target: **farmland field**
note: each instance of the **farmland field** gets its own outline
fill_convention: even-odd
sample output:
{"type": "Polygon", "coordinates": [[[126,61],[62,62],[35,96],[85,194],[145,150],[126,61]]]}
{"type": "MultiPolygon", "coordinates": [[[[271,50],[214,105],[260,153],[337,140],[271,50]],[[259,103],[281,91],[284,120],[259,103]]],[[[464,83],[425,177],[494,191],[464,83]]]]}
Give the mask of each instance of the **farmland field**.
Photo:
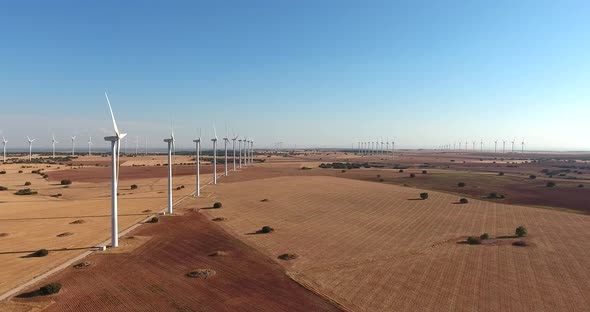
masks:
{"type": "Polygon", "coordinates": [[[229,218],[223,225],[236,235],[274,258],[283,253],[297,253],[298,259],[283,263],[292,277],[311,288],[316,289],[349,308],[360,311],[587,311],[590,306],[590,267],[588,263],[590,241],[580,238],[589,236],[590,218],[585,215],[519,206],[508,205],[470,199],[469,204],[458,204],[458,196],[430,191],[428,200],[418,200],[419,189],[329,177],[275,177],[254,181],[221,184],[216,193],[225,206],[218,210],[206,210],[212,216],[229,218]],[[500,236],[511,236],[519,225],[527,226],[530,234],[524,239],[530,246],[524,247],[511,246],[517,238],[496,238],[500,236]],[[460,244],[468,236],[478,236],[486,231],[492,238],[488,243],[480,245],[460,244]],[[264,225],[273,227],[276,231],[269,234],[254,234],[264,225]]]}

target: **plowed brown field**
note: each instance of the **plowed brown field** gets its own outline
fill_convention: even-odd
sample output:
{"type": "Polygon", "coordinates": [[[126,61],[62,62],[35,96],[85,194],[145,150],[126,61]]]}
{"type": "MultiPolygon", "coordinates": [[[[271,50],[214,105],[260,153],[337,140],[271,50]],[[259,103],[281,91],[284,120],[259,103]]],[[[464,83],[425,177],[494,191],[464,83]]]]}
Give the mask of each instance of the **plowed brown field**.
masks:
{"type": "Polygon", "coordinates": [[[151,238],[148,242],[127,253],[115,253],[95,254],[84,260],[93,264],[84,270],[69,268],[50,279],[63,284],[63,289],[57,296],[35,299],[13,299],[14,302],[45,301],[56,301],[44,311],[306,311],[340,311],[336,307],[297,284],[286,276],[283,268],[259,252],[236,239],[208,220],[201,213],[191,212],[183,216],[163,216],[157,224],[148,224],[133,231],[131,235],[151,238]],[[207,279],[194,279],[184,276],[190,271],[198,268],[214,269],[217,274],[207,279]],[[227,252],[227,255],[214,257],[209,255],[219,250],[227,252]]]}
{"type": "Polygon", "coordinates": [[[216,189],[217,199],[223,202],[223,209],[207,210],[207,214],[229,218],[224,225],[237,236],[273,257],[289,252],[299,254],[298,259],[283,263],[294,278],[356,311],[590,311],[590,216],[550,210],[500,204],[487,201],[470,200],[469,204],[459,205],[457,196],[431,191],[429,200],[418,200],[419,189],[329,177],[296,177],[292,176],[222,184],[216,189]],[[524,239],[531,245],[527,247],[511,246],[512,238],[494,239],[498,236],[512,235],[518,225],[526,225],[530,234],[524,239]],[[478,236],[486,231],[494,238],[490,244],[472,245],[458,244],[469,235],[478,236]],[[274,233],[253,235],[255,231],[266,225],[273,227],[274,233]]]}

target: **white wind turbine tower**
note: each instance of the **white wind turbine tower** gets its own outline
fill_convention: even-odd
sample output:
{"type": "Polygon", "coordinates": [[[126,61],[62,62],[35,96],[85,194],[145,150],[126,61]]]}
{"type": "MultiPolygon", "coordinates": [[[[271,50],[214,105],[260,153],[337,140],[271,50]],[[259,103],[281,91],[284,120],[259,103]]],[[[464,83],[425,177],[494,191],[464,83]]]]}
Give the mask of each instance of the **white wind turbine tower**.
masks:
{"type": "Polygon", "coordinates": [[[227,125],[226,126],[226,134],[224,138],[223,137],[224,143],[224,158],[225,156],[224,163],[224,175],[227,176],[228,176],[228,161],[227,157],[228,157],[227,151],[227,147],[229,140],[228,136],[227,125]]]}
{"type": "Polygon", "coordinates": [[[502,152],[504,155],[505,151],[505,148],[506,140],[502,140],[503,142],[503,147],[502,152]]]}
{"type": "Polygon", "coordinates": [[[71,138],[72,144],[72,156],[75,156],[75,142],[76,136],[72,136],[71,138]]]}
{"type": "Polygon", "coordinates": [[[172,215],[173,211],[172,196],[172,168],[173,166],[172,151],[174,144],[174,137],[173,128],[171,131],[170,138],[169,138],[162,140],[168,144],[168,182],[167,187],[168,185],[168,209],[167,213],[172,215]]]}
{"type": "Polygon", "coordinates": [[[524,146],[525,144],[524,139],[523,137],[521,144],[521,153],[524,153],[524,146]]]}
{"type": "Polygon", "coordinates": [[[250,143],[250,163],[253,164],[254,160],[254,150],[253,146],[254,142],[253,138],[251,138],[250,143]]]}
{"type": "Polygon", "coordinates": [[[117,127],[116,123],[110,102],[107,94],[105,92],[105,95],[109,108],[112,119],[115,134],[114,136],[110,136],[103,138],[107,141],[111,142],[111,148],[112,160],[111,164],[112,168],[112,185],[111,192],[112,218],[111,222],[112,228],[112,247],[114,248],[118,247],[118,215],[117,198],[119,163],[120,146],[121,140],[127,135],[124,133],[120,133],[117,127]]]}
{"type": "Polygon", "coordinates": [[[514,152],[515,139],[513,139],[511,143],[512,145],[512,150],[511,148],[513,154],[514,152]]]}
{"type": "Polygon", "coordinates": [[[236,133],[233,133],[234,137],[232,137],[232,142],[233,158],[232,156],[233,164],[233,170],[235,173],[236,169],[236,152],[235,145],[236,141],[238,138],[239,137],[234,134],[236,133]]]}
{"type": "Polygon", "coordinates": [[[196,147],[196,159],[195,157],[196,165],[196,186],[195,197],[199,197],[200,195],[200,160],[201,140],[201,131],[199,128],[199,135],[197,139],[193,140],[194,143],[195,141],[196,147]]]}
{"type": "Polygon", "coordinates": [[[214,138],[210,140],[213,142],[213,153],[214,158],[213,167],[213,184],[216,185],[217,183],[217,142],[218,138],[216,134],[216,130],[214,125],[214,138]]]}
{"type": "Polygon", "coordinates": [[[480,143],[480,152],[483,152],[483,140],[481,140],[480,143]]]}
{"type": "Polygon", "coordinates": [[[495,146],[494,153],[497,153],[497,142],[499,141],[495,140],[495,146]]]}
{"type": "Polygon", "coordinates": [[[55,144],[60,142],[56,141],[54,134],[52,134],[52,158],[55,158],[55,144]]]}
{"type": "Polygon", "coordinates": [[[136,136],[136,141],[135,156],[138,156],[139,142],[139,136],[136,136]]]}
{"type": "Polygon", "coordinates": [[[392,160],[396,159],[395,158],[395,153],[394,155],[395,151],[395,141],[392,141],[392,160]]]}
{"type": "Polygon", "coordinates": [[[6,163],[6,145],[8,141],[6,140],[4,136],[2,136],[3,150],[3,163],[6,163]]]}
{"type": "Polygon", "coordinates": [[[468,143],[470,142],[466,141],[465,144],[465,149],[467,152],[468,148],[468,143]]]}
{"type": "Polygon", "coordinates": [[[242,166],[242,141],[243,141],[242,139],[238,139],[239,158],[238,164],[239,162],[239,167],[241,170],[242,166]]]}
{"type": "Polygon", "coordinates": [[[249,145],[249,140],[246,136],[244,139],[244,166],[246,166],[248,165],[248,161],[249,145]]]}
{"type": "Polygon", "coordinates": [[[29,146],[29,161],[33,160],[32,159],[32,142],[36,140],[34,139],[30,139],[27,135],[27,138],[29,146]]]}
{"type": "Polygon", "coordinates": [[[89,156],[93,155],[91,153],[92,140],[91,136],[89,136],[88,145],[88,154],[89,156]]]}

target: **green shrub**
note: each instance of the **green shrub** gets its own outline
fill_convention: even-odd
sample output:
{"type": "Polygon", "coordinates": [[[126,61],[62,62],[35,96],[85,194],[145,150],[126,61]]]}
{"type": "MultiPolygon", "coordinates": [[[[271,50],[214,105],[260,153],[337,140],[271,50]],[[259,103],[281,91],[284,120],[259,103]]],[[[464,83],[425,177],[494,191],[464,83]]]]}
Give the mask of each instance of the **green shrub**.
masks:
{"type": "Polygon", "coordinates": [[[21,170],[19,170],[18,173],[23,173],[23,171],[21,170]]]}
{"type": "Polygon", "coordinates": [[[427,174],[427,170],[423,170],[422,173],[423,174],[427,174]]]}
{"type": "Polygon", "coordinates": [[[0,171],[0,174],[6,174],[6,172],[7,171],[4,170],[0,171]]]}
{"type": "Polygon", "coordinates": [[[24,186],[30,186],[31,184],[31,182],[28,182],[28,181],[24,183],[24,186]]]}
{"type": "Polygon", "coordinates": [[[214,206],[212,207],[217,209],[222,207],[222,203],[218,202],[216,202],[212,205],[214,206]]]}
{"type": "Polygon", "coordinates": [[[3,186],[0,186],[0,191],[4,191],[9,189],[8,188],[3,186]]]}
{"type": "Polygon", "coordinates": [[[39,292],[44,295],[48,295],[57,293],[61,290],[62,286],[60,283],[51,283],[44,286],[40,287],[39,292]]]}
{"type": "Polygon", "coordinates": [[[420,193],[420,198],[423,200],[429,199],[427,198],[429,197],[428,193],[420,193]]]}
{"type": "Polygon", "coordinates": [[[403,173],[404,171],[405,170],[401,169],[400,168],[399,173],[403,173]]]}
{"type": "Polygon", "coordinates": [[[264,226],[257,232],[261,233],[265,233],[264,234],[273,232],[275,230],[272,227],[268,226],[264,226]]]}
{"type": "Polygon", "coordinates": [[[38,193],[37,191],[33,191],[29,188],[25,188],[27,189],[21,189],[14,193],[16,195],[34,195],[38,193]]]}
{"type": "Polygon", "coordinates": [[[516,228],[515,233],[518,237],[522,237],[527,235],[528,231],[527,231],[526,227],[522,226],[520,226],[516,228]]]}
{"type": "Polygon", "coordinates": [[[45,249],[41,249],[37,251],[36,251],[29,256],[33,257],[44,257],[48,255],[49,251],[45,249]]]}
{"type": "Polygon", "coordinates": [[[548,181],[550,182],[547,182],[546,186],[549,187],[555,187],[556,185],[556,183],[552,181],[548,181]]]}
{"type": "Polygon", "coordinates": [[[489,239],[489,234],[487,233],[483,233],[480,237],[481,240],[485,240],[489,239]]]}
{"type": "Polygon", "coordinates": [[[134,184],[130,186],[131,191],[132,190],[135,190],[139,187],[135,184],[134,184]]]}
{"type": "Polygon", "coordinates": [[[464,198],[461,198],[459,201],[459,203],[463,204],[467,204],[468,203],[468,199],[464,198]]]}
{"type": "Polygon", "coordinates": [[[61,180],[60,184],[63,185],[68,185],[72,184],[72,181],[68,179],[65,179],[61,180]]]}
{"type": "Polygon", "coordinates": [[[480,239],[476,237],[475,237],[472,236],[468,237],[466,241],[467,241],[468,244],[473,245],[481,244],[481,240],[480,239]]]}
{"type": "Polygon", "coordinates": [[[151,223],[155,223],[159,222],[159,218],[157,217],[152,217],[149,222],[151,223]]]}
{"type": "Polygon", "coordinates": [[[466,185],[466,183],[462,182],[460,182],[456,185],[459,187],[465,187],[466,185]]]}

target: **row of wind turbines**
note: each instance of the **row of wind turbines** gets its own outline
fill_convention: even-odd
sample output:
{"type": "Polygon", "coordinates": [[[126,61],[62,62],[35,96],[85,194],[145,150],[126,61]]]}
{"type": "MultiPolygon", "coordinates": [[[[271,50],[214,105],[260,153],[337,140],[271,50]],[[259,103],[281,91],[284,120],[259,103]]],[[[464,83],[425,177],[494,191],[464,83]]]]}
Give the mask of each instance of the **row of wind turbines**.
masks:
{"type": "MultiPolygon", "coordinates": [[[[471,149],[469,149],[469,142],[467,140],[463,146],[461,140],[459,143],[455,142],[451,144],[440,145],[437,150],[458,151],[468,151],[470,150],[474,152],[476,151],[476,141],[471,141],[471,149]]],[[[506,153],[506,142],[511,143],[511,153],[515,153],[515,147],[516,139],[511,140],[513,141],[502,140],[502,153],[506,153]]],[[[525,142],[524,137],[520,143],[521,147],[521,153],[524,153],[525,142]]],[[[494,153],[498,153],[498,140],[494,140],[494,153]]],[[[484,144],[483,140],[480,140],[480,152],[484,152],[484,144]]]]}
{"type": "MultiPolygon", "coordinates": [[[[111,142],[111,151],[112,159],[111,163],[112,171],[111,206],[112,214],[111,225],[112,231],[111,246],[114,248],[118,247],[118,200],[117,196],[118,188],[120,160],[120,152],[121,140],[128,135],[119,131],[108,95],[105,92],[105,95],[113,123],[114,135],[105,137],[105,141],[111,142]]],[[[249,138],[240,139],[235,135],[231,138],[228,137],[226,127],[226,135],[223,139],[224,143],[224,176],[228,176],[228,144],[230,140],[232,141],[233,157],[233,164],[232,171],[235,171],[254,162],[254,140],[249,138]],[[236,139],[238,142],[239,155],[238,164],[236,167],[236,139]]],[[[168,166],[168,201],[166,213],[173,214],[172,176],[173,158],[173,152],[175,141],[173,128],[170,135],[171,136],[163,140],[168,146],[167,156],[168,166]]],[[[195,160],[196,164],[196,187],[194,196],[198,198],[201,194],[200,189],[200,174],[201,134],[199,132],[199,136],[194,140],[196,156],[195,160]]],[[[211,140],[213,145],[213,184],[217,185],[217,149],[218,137],[214,125],[214,136],[211,140]]]]}
{"type": "MultiPolygon", "coordinates": [[[[33,160],[32,159],[32,147],[33,143],[36,139],[32,139],[28,136],[27,135],[27,139],[29,150],[29,161],[33,160]]],[[[6,163],[6,146],[8,142],[4,136],[2,137],[3,151],[3,162],[6,163]]],[[[55,135],[52,135],[51,143],[52,147],[52,158],[55,158],[55,145],[60,142],[58,142],[55,137],[55,135]]],[[[76,136],[72,136],[71,138],[72,148],[71,155],[75,157],[75,144],[76,136]]],[[[91,145],[92,147],[92,139],[93,138],[89,137],[88,144],[88,155],[92,155],[91,145]]]]}
{"type": "Polygon", "coordinates": [[[375,155],[379,155],[383,156],[390,152],[393,159],[394,158],[395,148],[395,141],[382,141],[376,140],[378,141],[373,141],[357,142],[357,148],[358,154],[370,156],[375,155]],[[391,144],[391,150],[390,147],[390,142],[391,144]]]}

